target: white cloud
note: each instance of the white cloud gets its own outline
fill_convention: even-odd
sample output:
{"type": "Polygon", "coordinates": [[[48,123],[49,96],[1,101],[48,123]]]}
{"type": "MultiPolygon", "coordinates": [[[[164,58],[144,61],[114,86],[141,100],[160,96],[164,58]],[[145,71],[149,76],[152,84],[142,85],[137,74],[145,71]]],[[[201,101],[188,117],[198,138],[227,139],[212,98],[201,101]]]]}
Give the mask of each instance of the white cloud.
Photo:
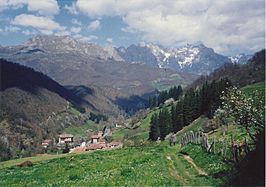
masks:
{"type": "Polygon", "coordinates": [[[81,27],[71,27],[70,30],[72,33],[79,33],[81,31],[81,27]]]}
{"type": "Polygon", "coordinates": [[[2,11],[6,9],[16,9],[21,8],[24,6],[22,5],[26,3],[26,0],[16,0],[18,1],[14,0],[0,0],[0,11],[2,11]]]}
{"type": "Polygon", "coordinates": [[[100,28],[101,24],[99,20],[97,20],[90,22],[90,24],[88,25],[88,29],[91,30],[96,30],[100,28]]]}
{"type": "Polygon", "coordinates": [[[27,30],[22,30],[22,33],[25,35],[36,35],[38,32],[35,30],[31,30],[25,29],[27,30]]]}
{"type": "Polygon", "coordinates": [[[32,27],[40,31],[41,33],[46,34],[52,34],[56,31],[64,31],[65,29],[65,27],[61,26],[61,25],[50,18],[47,17],[37,16],[26,14],[22,14],[17,16],[11,22],[11,24],[21,26],[28,27],[32,27]]]}
{"type": "Polygon", "coordinates": [[[115,0],[107,0],[109,1],[103,0],[87,0],[89,1],[83,0],[79,0],[76,2],[76,6],[81,12],[85,13],[91,17],[96,17],[105,15],[110,16],[114,14],[115,14],[115,12],[114,8],[116,4],[115,5],[115,0]]]}
{"type": "Polygon", "coordinates": [[[54,15],[58,13],[59,13],[59,7],[56,0],[43,0],[39,1],[33,0],[29,0],[28,3],[28,10],[31,11],[36,11],[41,15],[54,15]]]}
{"type": "Polygon", "coordinates": [[[72,24],[81,26],[83,24],[81,22],[76,19],[72,18],[71,21],[72,24]]]}
{"type": "Polygon", "coordinates": [[[106,39],[107,42],[112,43],[113,43],[113,39],[109,37],[109,38],[106,39]]]}
{"type": "Polygon", "coordinates": [[[69,13],[73,15],[77,15],[78,13],[78,11],[75,3],[72,3],[70,6],[66,5],[65,5],[64,9],[66,9],[69,13]]]}
{"type": "Polygon", "coordinates": [[[37,12],[41,15],[52,16],[59,13],[59,6],[56,0],[43,0],[39,1],[35,0],[0,0],[0,12],[1,10],[10,9],[16,9],[24,7],[22,6],[27,6],[28,11],[37,12]]]}
{"type": "Polygon", "coordinates": [[[98,38],[98,37],[94,35],[84,36],[80,34],[76,34],[74,35],[73,36],[73,37],[80,41],[85,42],[89,42],[93,40],[97,40],[98,38]]]}
{"type": "Polygon", "coordinates": [[[208,46],[213,47],[216,51],[227,54],[233,53],[237,53],[242,51],[251,52],[264,48],[265,28],[265,7],[264,0],[219,0],[215,1],[211,0],[181,0],[177,1],[169,0],[154,0],[150,1],[144,0],[125,0],[121,1],[113,0],[77,0],[75,4],[76,9],[92,18],[99,18],[105,16],[120,16],[127,25],[127,26],[121,30],[128,32],[133,32],[142,35],[142,40],[158,43],[169,46],[187,42],[191,43],[201,41],[208,46]]]}

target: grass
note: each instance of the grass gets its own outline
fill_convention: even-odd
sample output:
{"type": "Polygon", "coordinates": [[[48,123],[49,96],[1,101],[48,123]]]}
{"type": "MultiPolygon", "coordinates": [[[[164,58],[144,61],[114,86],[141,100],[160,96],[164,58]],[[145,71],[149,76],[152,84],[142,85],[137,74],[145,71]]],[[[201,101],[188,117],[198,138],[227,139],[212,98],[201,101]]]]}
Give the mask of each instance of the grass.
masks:
{"type": "Polygon", "coordinates": [[[22,158],[18,159],[10,160],[2,162],[0,162],[0,169],[11,167],[28,160],[32,162],[33,163],[39,162],[41,161],[50,160],[56,158],[58,158],[66,156],[66,154],[60,154],[56,155],[42,155],[31,157],[22,158]]]}
{"type": "Polygon", "coordinates": [[[85,186],[163,186],[196,185],[200,184],[205,186],[221,184],[220,179],[216,179],[208,176],[200,176],[195,168],[188,162],[184,159],[183,155],[177,153],[177,146],[173,147],[157,145],[157,146],[141,148],[126,148],[117,150],[103,151],[99,151],[77,155],[72,155],[65,157],[48,160],[41,160],[37,163],[36,161],[32,167],[16,168],[18,167],[8,167],[0,169],[0,186],[85,186]]]}
{"type": "Polygon", "coordinates": [[[246,87],[241,88],[241,92],[242,91],[248,96],[252,96],[256,90],[259,94],[260,95],[261,95],[265,96],[265,82],[260,82],[258,83],[257,83],[245,86],[246,87]]]}
{"type": "Polygon", "coordinates": [[[127,139],[135,136],[139,136],[139,138],[147,140],[148,139],[148,135],[150,126],[150,120],[152,115],[156,112],[158,112],[158,110],[152,110],[147,116],[147,117],[141,120],[140,123],[141,123],[139,127],[135,129],[120,128],[113,132],[113,138],[116,140],[120,140],[120,141],[125,139],[125,136],[127,139]]]}
{"type": "Polygon", "coordinates": [[[67,133],[71,134],[75,136],[77,135],[82,137],[86,137],[88,133],[87,132],[88,129],[91,129],[95,131],[99,130],[99,124],[97,124],[94,122],[90,120],[88,120],[84,125],[77,127],[69,127],[64,129],[64,132],[67,133]]]}
{"type": "MultiPolygon", "coordinates": [[[[140,124],[141,123],[139,127],[135,129],[131,129],[123,128],[118,129],[113,132],[113,138],[116,140],[121,140],[119,141],[126,139],[136,138],[137,137],[138,139],[147,140],[149,136],[150,124],[151,116],[155,113],[160,113],[158,112],[162,109],[157,108],[155,109],[153,109],[145,118],[140,120],[140,124]]],[[[170,110],[170,106],[167,106],[168,110],[170,110]]]]}
{"type": "MultiPolygon", "coordinates": [[[[181,153],[190,155],[197,165],[202,168],[211,176],[215,178],[218,178],[223,179],[219,182],[227,182],[229,178],[228,177],[228,173],[233,173],[233,165],[231,165],[227,163],[225,163],[223,157],[216,154],[212,154],[208,153],[201,148],[200,146],[190,144],[181,149],[181,153]]],[[[216,185],[220,185],[222,184],[218,184],[216,185]]]]}
{"type": "Polygon", "coordinates": [[[178,132],[177,133],[177,140],[179,141],[185,133],[189,132],[190,131],[196,131],[200,129],[204,126],[205,123],[206,125],[208,118],[206,117],[202,117],[204,116],[200,117],[193,121],[190,125],[186,126],[181,130],[178,132]]]}

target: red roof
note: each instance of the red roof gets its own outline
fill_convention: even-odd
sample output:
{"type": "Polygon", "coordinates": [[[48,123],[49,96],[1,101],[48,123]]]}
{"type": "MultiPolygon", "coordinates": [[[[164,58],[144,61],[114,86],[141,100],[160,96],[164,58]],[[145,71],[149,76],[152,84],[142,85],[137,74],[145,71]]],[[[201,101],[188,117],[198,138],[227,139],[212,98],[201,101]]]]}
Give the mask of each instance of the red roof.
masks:
{"type": "Polygon", "coordinates": [[[105,147],[105,145],[99,144],[91,144],[85,149],[90,150],[94,150],[101,149],[105,147]]]}
{"type": "Polygon", "coordinates": [[[86,151],[86,148],[84,147],[78,147],[74,149],[73,152],[78,153],[78,152],[82,152],[86,151]]]}

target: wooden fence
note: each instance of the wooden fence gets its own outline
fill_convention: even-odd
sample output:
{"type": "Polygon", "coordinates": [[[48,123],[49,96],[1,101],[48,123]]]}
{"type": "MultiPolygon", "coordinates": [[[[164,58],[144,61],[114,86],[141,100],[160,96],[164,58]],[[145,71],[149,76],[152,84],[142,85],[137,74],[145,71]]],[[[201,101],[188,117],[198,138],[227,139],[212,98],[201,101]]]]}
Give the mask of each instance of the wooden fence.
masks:
{"type": "Polygon", "coordinates": [[[207,134],[200,131],[192,132],[194,131],[188,131],[181,139],[181,146],[183,147],[190,143],[193,144],[201,145],[205,151],[206,150],[209,153],[218,154],[220,155],[226,160],[237,162],[245,156],[249,151],[249,146],[247,140],[238,142],[231,139],[231,140],[224,138],[217,139],[215,138],[210,139],[207,134]]]}

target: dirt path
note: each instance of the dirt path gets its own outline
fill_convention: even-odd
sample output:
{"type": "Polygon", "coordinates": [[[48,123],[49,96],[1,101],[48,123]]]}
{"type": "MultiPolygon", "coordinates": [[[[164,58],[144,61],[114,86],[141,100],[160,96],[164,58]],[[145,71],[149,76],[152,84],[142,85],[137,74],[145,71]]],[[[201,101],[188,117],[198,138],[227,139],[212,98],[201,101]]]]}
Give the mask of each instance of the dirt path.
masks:
{"type": "Polygon", "coordinates": [[[183,155],[184,158],[196,169],[199,174],[200,175],[207,176],[208,174],[203,170],[196,165],[193,160],[189,155],[183,155]]]}
{"type": "Polygon", "coordinates": [[[170,167],[168,167],[170,175],[174,177],[180,182],[182,186],[187,186],[188,184],[187,180],[180,175],[178,171],[177,172],[175,165],[174,167],[174,163],[171,157],[170,156],[166,156],[166,160],[168,161],[168,166],[170,167]]]}

